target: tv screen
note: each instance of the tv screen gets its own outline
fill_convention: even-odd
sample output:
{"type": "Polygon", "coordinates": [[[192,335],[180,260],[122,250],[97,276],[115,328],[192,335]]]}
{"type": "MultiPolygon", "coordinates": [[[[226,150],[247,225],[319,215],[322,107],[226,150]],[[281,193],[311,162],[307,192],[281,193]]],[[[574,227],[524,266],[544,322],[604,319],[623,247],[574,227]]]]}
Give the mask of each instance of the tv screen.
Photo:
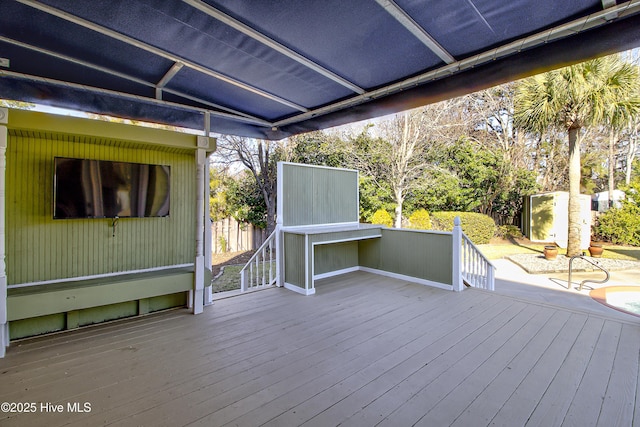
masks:
{"type": "Polygon", "coordinates": [[[170,166],[56,157],[54,161],[54,219],[136,217],[160,217],[169,216],[170,196],[170,166]]]}

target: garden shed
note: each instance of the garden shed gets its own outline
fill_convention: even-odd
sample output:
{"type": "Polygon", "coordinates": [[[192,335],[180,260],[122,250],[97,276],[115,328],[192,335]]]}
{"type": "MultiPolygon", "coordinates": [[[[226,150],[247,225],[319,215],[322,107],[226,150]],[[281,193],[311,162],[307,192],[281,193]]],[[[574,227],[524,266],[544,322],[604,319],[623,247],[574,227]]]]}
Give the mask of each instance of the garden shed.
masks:
{"type": "MultiPolygon", "coordinates": [[[[563,248],[567,247],[568,233],[568,208],[569,192],[556,191],[532,195],[524,198],[522,227],[523,234],[533,242],[552,242],[563,248]]],[[[581,209],[581,248],[585,249],[589,247],[591,232],[591,197],[587,195],[580,195],[581,209]]]]}

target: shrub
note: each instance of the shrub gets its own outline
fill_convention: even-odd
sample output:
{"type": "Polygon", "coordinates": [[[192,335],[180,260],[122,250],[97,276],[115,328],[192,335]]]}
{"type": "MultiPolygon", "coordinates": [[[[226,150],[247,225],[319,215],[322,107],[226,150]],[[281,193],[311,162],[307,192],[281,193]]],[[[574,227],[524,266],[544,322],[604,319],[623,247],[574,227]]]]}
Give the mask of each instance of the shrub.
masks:
{"type": "Polygon", "coordinates": [[[523,237],[522,233],[519,227],[512,225],[503,225],[497,227],[496,236],[503,238],[519,238],[523,237]]]}
{"type": "Polygon", "coordinates": [[[393,223],[393,220],[391,216],[386,210],[380,209],[376,211],[372,217],[371,222],[373,224],[378,224],[383,225],[389,227],[391,227],[393,223]]]}
{"type": "Polygon", "coordinates": [[[621,208],[611,208],[599,217],[599,222],[595,230],[597,235],[616,244],[624,244],[640,246],[640,207],[632,202],[625,202],[621,208]]]}
{"type": "Polygon", "coordinates": [[[226,238],[224,236],[220,236],[218,240],[221,248],[221,252],[226,253],[228,250],[228,246],[226,238]]]}
{"type": "Polygon", "coordinates": [[[461,226],[463,231],[474,244],[484,244],[489,243],[491,238],[495,235],[496,229],[494,220],[489,216],[482,214],[470,212],[433,212],[431,215],[432,225],[434,230],[447,231],[452,231],[455,217],[459,216],[461,220],[461,226]]]}
{"type": "Polygon", "coordinates": [[[409,228],[413,229],[428,230],[432,228],[432,226],[429,214],[425,209],[420,209],[414,212],[413,212],[409,219],[409,224],[410,222],[409,228]]]}

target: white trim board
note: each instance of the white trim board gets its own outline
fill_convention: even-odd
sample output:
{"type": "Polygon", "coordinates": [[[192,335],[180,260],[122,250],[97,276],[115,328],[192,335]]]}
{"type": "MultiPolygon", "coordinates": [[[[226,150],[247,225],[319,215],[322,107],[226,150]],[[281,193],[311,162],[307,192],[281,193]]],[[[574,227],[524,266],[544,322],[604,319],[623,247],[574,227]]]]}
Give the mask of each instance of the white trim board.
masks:
{"type": "Polygon", "coordinates": [[[285,282],[284,283],[284,287],[287,289],[300,294],[307,296],[315,294],[315,288],[307,290],[307,289],[285,282]]]}
{"type": "Polygon", "coordinates": [[[359,266],[359,270],[361,271],[375,274],[401,280],[404,280],[419,284],[438,288],[446,290],[453,290],[453,285],[447,285],[442,283],[400,274],[366,267],[359,266]]]}
{"type": "Polygon", "coordinates": [[[116,277],[124,275],[145,273],[179,268],[194,267],[193,262],[184,264],[165,266],[145,269],[131,270],[119,272],[75,277],[34,282],[23,283],[21,284],[8,285],[7,288],[10,289],[42,285],[71,282],[95,279],[101,278],[116,277]]]}
{"type": "Polygon", "coordinates": [[[332,271],[325,273],[314,275],[313,280],[318,280],[332,277],[357,271],[360,271],[361,267],[357,266],[353,266],[355,267],[351,267],[339,270],[332,271]]]}

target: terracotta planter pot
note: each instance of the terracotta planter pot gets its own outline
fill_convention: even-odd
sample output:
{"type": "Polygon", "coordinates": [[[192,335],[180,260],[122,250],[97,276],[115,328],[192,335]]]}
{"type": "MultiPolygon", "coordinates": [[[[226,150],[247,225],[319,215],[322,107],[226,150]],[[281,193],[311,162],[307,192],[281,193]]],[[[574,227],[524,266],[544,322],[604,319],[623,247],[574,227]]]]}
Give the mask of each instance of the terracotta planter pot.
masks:
{"type": "Polygon", "coordinates": [[[545,259],[550,260],[555,260],[558,254],[558,247],[549,245],[544,247],[544,255],[545,259]]]}
{"type": "Polygon", "coordinates": [[[591,256],[592,257],[596,258],[600,258],[601,257],[603,252],[603,248],[601,244],[598,244],[592,243],[588,249],[591,256]]]}

